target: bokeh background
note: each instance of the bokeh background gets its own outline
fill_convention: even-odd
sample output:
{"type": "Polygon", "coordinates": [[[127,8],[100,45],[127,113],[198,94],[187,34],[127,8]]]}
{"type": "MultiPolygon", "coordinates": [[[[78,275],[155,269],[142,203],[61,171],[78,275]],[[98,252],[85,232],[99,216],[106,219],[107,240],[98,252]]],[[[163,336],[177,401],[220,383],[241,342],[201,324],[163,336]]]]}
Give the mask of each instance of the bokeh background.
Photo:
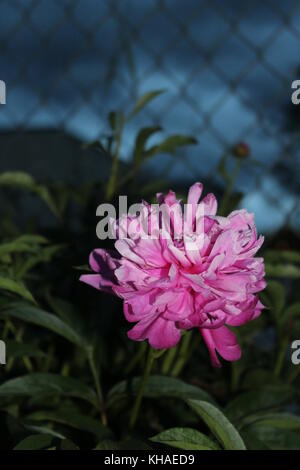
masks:
{"type": "Polygon", "coordinates": [[[107,113],[113,110],[127,110],[141,94],[151,90],[164,89],[165,93],[155,100],[126,127],[121,149],[121,160],[130,164],[135,133],[145,125],[162,125],[162,136],[171,132],[193,135],[199,143],[195,146],[181,149],[174,155],[157,155],[143,167],[149,181],[160,178],[162,174],[172,185],[189,183],[197,179],[221,190],[225,183],[219,171],[220,162],[240,140],[249,146],[251,156],[242,168],[234,188],[242,194],[241,205],[255,212],[259,231],[270,233],[282,230],[298,232],[300,224],[299,193],[299,108],[291,104],[291,83],[300,76],[300,6],[298,0],[225,0],[51,0],[0,0],[0,73],[7,86],[7,104],[0,107],[0,170],[24,170],[39,178],[80,182],[107,178],[110,162],[103,157],[83,151],[80,143],[96,140],[107,132],[107,113]]]}
{"type": "Polygon", "coordinates": [[[195,450],[188,428],[196,431],[196,444],[201,447],[201,431],[208,442],[218,426],[229,439],[221,448],[241,448],[238,430],[248,449],[300,449],[300,365],[291,359],[300,337],[300,183],[300,106],[291,104],[292,82],[300,78],[300,0],[0,0],[0,80],[6,81],[6,104],[0,106],[0,337],[7,344],[7,364],[0,364],[0,449],[169,449],[170,441],[166,435],[153,442],[153,436],[176,427],[183,428],[184,449],[195,450]],[[267,288],[259,296],[265,307],[260,317],[235,331],[243,352],[242,359],[232,364],[224,360],[220,369],[213,368],[197,328],[184,335],[179,345],[155,360],[135,430],[127,428],[140,377],[145,371],[147,343],[128,340],[129,323],[124,318],[122,301],[79,282],[80,275],[89,271],[88,256],[94,247],[113,248],[113,241],[96,238],[96,207],[106,200],[118,204],[118,195],[128,194],[130,203],[154,200],[155,194],[172,188],[183,201],[190,185],[196,181],[204,182],[204,193],[213,192],[219,201],[218,213],[224,215],[241,206],[254,213],[259,232],[266,236],[260,255],[265,259],[267,288]],[[199,410],[196,415],[189,407],[190,398],[208,401],[218,407],[209,426],[199,410]],[[220,412],[237,428],[228,427],[220,412]]]}

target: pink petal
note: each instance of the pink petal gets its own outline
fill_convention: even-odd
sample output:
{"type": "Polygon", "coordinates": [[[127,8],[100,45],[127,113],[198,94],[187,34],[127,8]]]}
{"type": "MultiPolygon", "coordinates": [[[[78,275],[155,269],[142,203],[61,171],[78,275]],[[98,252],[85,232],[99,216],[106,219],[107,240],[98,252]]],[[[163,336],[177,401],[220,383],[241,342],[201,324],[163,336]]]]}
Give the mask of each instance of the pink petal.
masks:
{"type": "Polygon", "coordinates": [[[220,367],[221,365],[217,355],[217,351],[226,361],[235,361],[240,359],[241,355],[241,350],[238,344],[234,333],[224,326],[217,329],[200,329],[200,331],[208,348],[211,360],[213,366],[220,367]]]}
{"type": "Polygon", "coordinates": [[[156,239],[152,239],[142,239],[138,240],[136,244],[133,248],[134,253],[145,260],[147,264],[147,266],[160,267],[166,266],[167,264],[166,260],[162,257],[162,247],[160,243],[160,240],[156,239]]]}
{"type": "Polygon", "coordinates": [[[157,195],[156,196],[159,204],[166,204],[170,206],[177,202],[176,196],[175,192],[170,190],[167,195],[165,195],[162,193],[157,193],[157,195]]]}
{"type": "Polygon", "coordinates": [[[110,281],[108,281],[100,275],[98,274],[86,274],[88,275],[84,275],[80,276],[79,280],[101,291],[113,294],[113,290],[112,287],[114,284],[110,281]]]}
{"type": "Polygon", "coordinates": [[[136,263],[141,265],[145,264],[145,261],[141,257],[134,253],[133,248],[135,247],[135,243],[133,240],[127,239],[123,239],[121,240],[117,240],[115,243],[115,247],[122,256],[136,263]]]}
{"type": "Polygon", "coordinates": [[[139,285],[144,285],[145,281],[149,276],[149,274],[134,263],[127,259],[123,259],[120,267],[115,270],[115,275],[119,282],[126,283],[133,282],[139,285]]]}
{"type": "Polygon", "coordinates": [[[198,217],[209,216],[215,216],[217,211],[217,201],[215,196],[211,193],[208,193],[199,204],[197,209],[197,219],[199,218],[198,217]]]}
{"type": "Polygon", "coordinates": [[[149,343],[154,349],[164,349],[164,348],[168,349],[174,346],[179,342],[181,335],[180,331],[175,325],[175,321],[169,321],[159,317],[153,323],[149,329],[148,335],[149,343]]]}
{"type": "Polygon", "coordinates": [[[112,287],[119,285],[114,273],[115,268],[121,263],[118,259],[113,257],[111,253],[115,255],[118,254],[111,251],[107,251],[102,249],[96,249],[91,253],[90,258],[90,265],[93,270],[99,274],[92,274],[82,275],[79,280],[95,288],[106,292],[113,293],[112,287]]]}
{"type": "Polygon", "coordinates": [[[201,195],[202,194],[203,186],[201,183],[198,182],[196,183],[190,187],[188,195],[187,204],[186,206],[185,204],[185,208],[186,214],[185,212],[184,230],[186,234],[193,232],[197,209],[197,205],[201,195]]]}
{"type": "Polygon", "coordinates": [[[181,334],[180,335],[180,330],[176,328],[175,323],[156,316],[156,314],[153,315],[149,316],[148,315],[147,319],[141,321],[134,326],[128,333],[128,337],[134,340],[141,341],[147,339],[149,340],[149,344],[155,349],[168,349],[174,346],[179,342],[181,334]]]}
{"type": "Polygon", "coordinates": [[[119,256],[117,252],[112,250],[96,249],[90,253],[89,261],[90,265],[94,272],[102,273],[103,274],[111,272],[119,265],[119,256]]]}
{"type": "Polygon", "coordinates": [[[199,182],[195,182],[190,188],[188,194],[187,203],[190,204],[194,205],[198,203],[199,200],[203,190],[203,185],[199,182]]]}

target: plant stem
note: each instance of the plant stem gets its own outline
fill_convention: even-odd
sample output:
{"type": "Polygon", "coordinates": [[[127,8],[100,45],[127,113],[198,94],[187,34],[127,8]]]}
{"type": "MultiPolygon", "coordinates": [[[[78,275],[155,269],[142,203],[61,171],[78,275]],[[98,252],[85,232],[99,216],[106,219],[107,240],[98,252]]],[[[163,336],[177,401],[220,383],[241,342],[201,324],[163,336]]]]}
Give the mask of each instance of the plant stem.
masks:
{"type": "Polygon", "coordinates": [[[279,377],[283,366],[287,348],[288,344],[288,339],[289,338],[285,337],[281,339],[280,344],[280,348],[276,363],[274,370],[274,373],[276,377],[279,377]]]}
{"type": "Polygon", "coordinates": [[[162,374],[166,375],[167,374],[168,374],[173,364],[176,354],[177,350],[177,346],[175,346],[168,351],[164,359],[162,367],[162,374]]]}
{"type": "Polygon", "coordinates": [[[94,381],[96,389],[97,397],[98,397],[100,413],[102,423],[105,427],[107,424],[107,419],[104,407],[103,396],[102,390],[99,378],[99,375],[94,359],[93,351],[92,350],[88,352],[88,360],[90,368],[94,381]]]}
{"type": "Polygon", "coordinates": [[[227,209],[228,204],[229,204],[233,189],[235,183],[237,179],[242,163],[242,159],[237,159],[231,178],[226,188],[225,193],[221,202],[219,210],[219,214],[223,216],[226,215],[227,209]]]}
{"type": "Polygon", "coordinates": [[[111,171],[109,179],[107,186],[106,195],[106,199],[109,200],[112,198],[115,192],[116,183],[118,170],[119,156],[121,144],[124,125],[124,119],[125,118],[121,117],[120,118],[119,128],[116,141],[116,148],[113,157],[113,159],[111,171]]]}
{"type": "Polygon", "coordinates": [[[287,378],[287,382],[289,385],[293,383],[296,379],[298,376],[300,372],[300,368],[299,367],[295,367],[291,372],[287,378]]]}
{"type": "Polygon", "coordinates": [[[147,344],[144,342],[142,342],[138,351],[129,363],[125,369],[125,374],[129,374],[134,368],[137,364],[143,360],[147,350],[147,344]]]}
{"type": "Polygon", "coordinates": [[[131,432],[134,429],[140,408],[145,388],[151,371],[153,362],[155,357],[154,352],[150,346],[147,358],[143,376],[140,385],[137,397],[134,404],[131,415],[130,419],[129,428],[131,432]]]}
{"type": "Polygon", "coordinates": [[[172,371],[171,374],[173,377],[177,377],[179,375],[183,368],[186,362],[189,355],[189,347],[192,336],[191,332],[187,332],[183,337],[177,361],[176,361],[172,371]]]}

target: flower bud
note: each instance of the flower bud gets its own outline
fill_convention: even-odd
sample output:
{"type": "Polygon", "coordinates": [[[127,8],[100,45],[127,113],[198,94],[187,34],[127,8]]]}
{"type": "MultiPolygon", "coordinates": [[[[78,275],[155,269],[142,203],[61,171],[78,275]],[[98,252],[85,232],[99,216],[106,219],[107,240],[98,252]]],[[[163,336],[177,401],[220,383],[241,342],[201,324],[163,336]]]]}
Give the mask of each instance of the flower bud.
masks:
{"type": "Polygon", "coordinates": [[[232,152],[235,157],[240,158],[247,158],[249,155],[250,157],[250,148],[248,144],[244,142],[238,142],[237,144],[232,147],[232,152]]]}

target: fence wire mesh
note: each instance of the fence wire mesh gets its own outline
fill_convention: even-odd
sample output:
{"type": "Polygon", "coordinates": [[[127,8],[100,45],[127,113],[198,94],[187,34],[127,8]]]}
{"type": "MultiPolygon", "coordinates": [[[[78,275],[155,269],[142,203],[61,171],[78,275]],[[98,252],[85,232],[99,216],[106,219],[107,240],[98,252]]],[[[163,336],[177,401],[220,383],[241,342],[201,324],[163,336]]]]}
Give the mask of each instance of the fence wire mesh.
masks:
{"type": "MultiPolygon", "coordinates": [[[[169,173],[170,178],[193,178],[197,175],[219,180],[216,170],[221,157],[229,153],[237,142],[244,141],[250,146],[252,156],[237,182],[238,189],[245,193],[245,204],[260,206],[262,219],[269,210],[274,226],[299,226],[299,133],[297,124],[300,114],[291,104],[291,82],[296,78],[300,63],[300,1],[265,0],[261,1],[181,0],[24,0],[2,0],[0,6],[0,76],[7,84],[7,104],[0,110],[0,128],[17,132],[37,128],[55,128],[77,136],[86,141],[98,138],[106,127],[106,114],[113,109],[127,109],[139,95],[148,90],[164,88],[167,92],[154,102],[134,121],[126,134],[122,152],[124,160],[129,159],[133,136],[137,129],[146,124],[161,124],[167,132],[180,132],[194,135],[200,142],[195,148],[180,152],[174,159],[166,158],[163,173],[169,173]]],[[[2,159],[8,158],[3,151],[2,159]]]]}

